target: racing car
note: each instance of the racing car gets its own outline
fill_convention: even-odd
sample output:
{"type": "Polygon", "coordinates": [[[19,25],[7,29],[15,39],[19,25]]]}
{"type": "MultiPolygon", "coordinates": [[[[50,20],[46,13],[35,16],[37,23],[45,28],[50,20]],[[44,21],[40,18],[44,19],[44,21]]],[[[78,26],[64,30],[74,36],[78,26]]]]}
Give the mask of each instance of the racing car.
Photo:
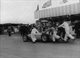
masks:
{"type": "MultiPolygon", "coordinates": [[[[51,41],[53,41],[54,42],[53,38],[52,37],[55,31],[54,31],[50,29],[44,32],[40,35],[36,35],[37,40],[40,40],[44,42],[51,41]]],[[[55,38],[55,41],[57,40],[61,42],[65,42],[64,40],[65,32],[64,28],[58,28],[57,33],[57,35],[61,36],[59,38],[55,38]]],[[[25,43],[26,42],[30,40],[31,42],[31,34],[27,34],[29,35],[25,34],[23,37],[22,35],[22,39],[25,43]]],[[[68,37],[66,38],[68,38],[66,42],[73,41],[72,42],[76,39],[72,39],[68,37]]],[[[75,34],[71,34],[74,36],[75,36],[75,34]]]]}

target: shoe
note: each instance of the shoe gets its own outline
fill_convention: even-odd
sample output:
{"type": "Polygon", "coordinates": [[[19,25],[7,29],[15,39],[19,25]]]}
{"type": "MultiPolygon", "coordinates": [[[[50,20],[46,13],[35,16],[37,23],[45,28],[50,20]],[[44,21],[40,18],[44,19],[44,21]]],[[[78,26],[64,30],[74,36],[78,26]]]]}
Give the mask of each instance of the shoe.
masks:
{"type": "Polygon", "coordinates": [[[67,39],[64,39],[65,42],[67,42],[67,39]]]}
{"type": "Polygon", "coordinates": [[[72,39],[74,43],[75,40],[76,39],[72,39]]]}
{"type": "Polygon", "coordinates": [[[34,43],[37,41],[32,41],[34,43]]]}

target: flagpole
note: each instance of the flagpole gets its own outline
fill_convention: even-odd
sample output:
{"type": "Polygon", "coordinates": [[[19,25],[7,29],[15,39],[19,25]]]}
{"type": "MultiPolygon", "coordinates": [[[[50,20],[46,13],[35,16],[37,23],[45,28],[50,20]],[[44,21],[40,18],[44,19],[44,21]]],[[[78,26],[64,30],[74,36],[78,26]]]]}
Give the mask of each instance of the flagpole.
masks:
{"type": "Polygon", "coordinates": [[[39,5],[38,3],[37,8],[35,11],[38,11],[39,9],[39,5]]]}

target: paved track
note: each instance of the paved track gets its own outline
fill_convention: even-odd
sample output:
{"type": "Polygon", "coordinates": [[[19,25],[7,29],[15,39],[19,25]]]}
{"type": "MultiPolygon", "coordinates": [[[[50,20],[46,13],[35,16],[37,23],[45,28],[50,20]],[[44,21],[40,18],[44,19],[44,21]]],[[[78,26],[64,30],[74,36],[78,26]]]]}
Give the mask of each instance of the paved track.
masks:
{"type": "Polygon", "coordinates": [[[75,39],[77,40],[73,43],[54,43],[50,42],[52,43],[48,43],[36,42],[38,43],[26,42],[24,43],[22,40],[20,35],[13,35],[10,37],[7,36],[9,35],[0,35],[0,58],[80,58],[80,39],[75,39]]]}

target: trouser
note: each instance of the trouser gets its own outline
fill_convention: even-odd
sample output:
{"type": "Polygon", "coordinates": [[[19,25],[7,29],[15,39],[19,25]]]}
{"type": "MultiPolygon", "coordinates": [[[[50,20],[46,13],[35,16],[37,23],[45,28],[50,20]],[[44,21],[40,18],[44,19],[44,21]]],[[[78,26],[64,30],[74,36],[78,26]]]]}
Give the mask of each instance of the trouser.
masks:
{"type": "Polygon", "coordinates": [[[64,39],[65,41],[69,38],[68,37],[71,39],[74,39],[74,37],[70,34],[68,30],[65,30],[66,32],[64,39]]]}
{"type": "Polygon", "coordinates": [[[59,36],[58,36],[56,31],[54,31],[52,36],[52,40],[55,41],[55,39],[59,39],[61,37],[59,36]]]}
{"type": "Polygon", "coordinates": [[[35,42],[37,40],[35,35],[31,34],[32,43],[33,42],[35,42]]]}
{"type": "Polygon", "coordinates": [[[8,32],[8,35],[11,36],[11,32],[8,32]]]}
{"type": "Polygon", "coordinates": [[[62,40],[65,36],[65,32],[66,33],[64,28],[60,27],[59,29],[58,27],[58,35],[61,36],[62,40]]]}

